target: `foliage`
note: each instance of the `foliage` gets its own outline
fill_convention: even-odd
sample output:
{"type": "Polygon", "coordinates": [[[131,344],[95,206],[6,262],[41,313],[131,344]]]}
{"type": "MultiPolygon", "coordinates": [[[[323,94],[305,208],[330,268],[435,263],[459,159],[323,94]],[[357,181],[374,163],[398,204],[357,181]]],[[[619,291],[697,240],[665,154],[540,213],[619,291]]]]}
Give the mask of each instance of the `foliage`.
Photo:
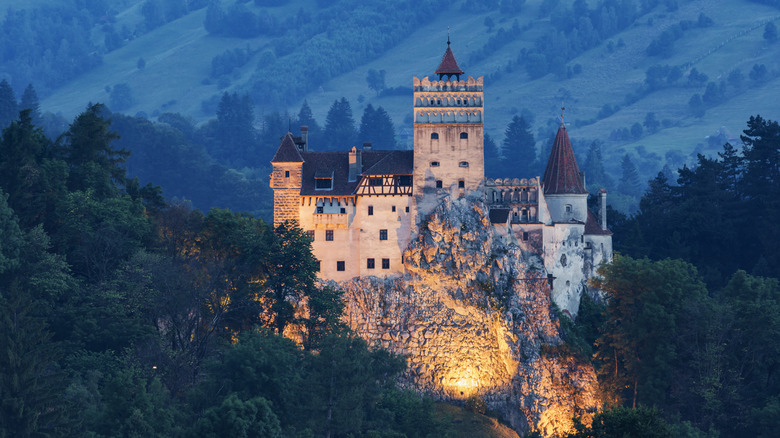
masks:
{"type": "Polygon", "coordinates": [[[466,400],[465,404],[465,408],[470,411],[475,413],[484,414],[487,409],[487,404],[483,398],[478,395],[472,395],[466,400]]]}
{"type": "Polygon", "coordinates": [[[334,101],[329,110],[326,118],[326,122],[322,136],[325,148],[329,150],[340,150],[347,149],[355,145],[357,134],[353,117],[351,106],[345,97],[334,101]]]}
{"type": "Polygon", "coordinates": [[[361,120],[360,127],[357,138],[358,142],[370,142],[375,147],[379,149],[394,149],[396,146],[394,125],[389,115],[381,106],[374,109],[373,104],[368,104],[365,109],[361,120]]]}
{"type": "Polygon", "coordinates": [[[644,438],[671,438],[672,434],[669,426],[663,419],[659,410],[641,407],[637,409],[632,409],[621,407],[615,407],[606,411],[600,412],[595,415],[591,426],[585,426],[579,421],[575,422],[575,432],[565,436],[569,438],[598,438],[621,437],[644,438]]]}

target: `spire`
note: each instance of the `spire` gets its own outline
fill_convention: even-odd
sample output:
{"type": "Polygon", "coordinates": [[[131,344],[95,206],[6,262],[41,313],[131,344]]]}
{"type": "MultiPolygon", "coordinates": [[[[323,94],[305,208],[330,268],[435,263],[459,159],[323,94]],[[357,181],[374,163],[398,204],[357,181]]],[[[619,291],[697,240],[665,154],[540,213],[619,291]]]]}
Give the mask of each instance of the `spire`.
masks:
{"type": "Polygon", "coordinates": [[[562,106],[561,123],[558,129],[545,171],[543,179],[544,189],[545,194],[587,194],[583,182],[563,120],[563,113],[564,109],[562,106]]]}
{"type": "Polygon", "coordinates": [[[434,73],[439,75],[439,80],[443,80],[443,76],[447,76],[447,80],[450,80],[451,76],[456,76],[456,80],[459,80],[459,76],[464,73],[458,65],[458,64],[450,47],[449,27],[448,30],[447,48],[443,57],[440,65],[434,73]]]}
{"type": "Polygon", "coordinates": [[[276,153],[271,161],[273,163],[277,163],[286,162],[291,163],[304,161],[295,143],[292,133],[288,132],[283,139],[276,153]]]}

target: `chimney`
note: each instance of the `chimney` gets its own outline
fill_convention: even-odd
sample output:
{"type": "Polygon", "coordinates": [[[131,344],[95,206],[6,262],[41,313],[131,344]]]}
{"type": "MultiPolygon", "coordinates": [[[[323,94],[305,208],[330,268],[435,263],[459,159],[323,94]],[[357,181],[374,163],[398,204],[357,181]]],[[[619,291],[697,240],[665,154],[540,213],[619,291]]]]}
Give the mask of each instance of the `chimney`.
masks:
{"type": "Polygon", "coordinates": [[[303,143],[303,151],[306,152],[308,151],[308,126],[301,126],[300,131],[301,129],[301,136],[303,143]]]}
{"type": "Polygon", "coordinates": [[[372,143],[370,142],[364,142],[363,145],[363,150],[366,151],[372,151],[372,143]]]}
{"type": "Polygon", "coordinates": [[[607,193],[605,189],[601,188],[599,192],[599,222],[602,230],[607,230],[606,198],[607,193]]]}
{"type": "Polygon", "coordinates": [[[349,153],[349,166],[348,181],[352,182],[356,181],[358,176],[362,173],[362,160],[361,151],[354,146],[349,153]]]}
{"type": "Polygon", "coordinates": [[[587,188],[586,181],[585,173],[584,171],[580,171],[579,174],[583,188],[587,188]]]}

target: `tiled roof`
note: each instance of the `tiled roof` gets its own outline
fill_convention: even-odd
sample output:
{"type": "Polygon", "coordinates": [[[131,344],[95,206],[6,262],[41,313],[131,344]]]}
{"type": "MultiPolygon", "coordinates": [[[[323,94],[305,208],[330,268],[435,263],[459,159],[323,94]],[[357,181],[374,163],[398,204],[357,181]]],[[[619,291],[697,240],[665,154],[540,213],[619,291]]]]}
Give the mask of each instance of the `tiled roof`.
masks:
{"type": "Polygon", "coordinates": [[[587,193],[582,181],[570,141],[563,122],[559,127],[543,178],[544,190],[544,194],[583,194],[587,193]]]}
{"type": "Polygon", "coordinates": [[[510,210],[503,208],[494,208],[489,210],[489,217],[492,224],[506,224],[509,217],[510,210]]]}
{"type": "Polygon", "coordinates": [[[612,235],[612,233],[609,229],[605,230],[600,226],[599,222],[597,217],[592,211],[588,210],[588,215],[587,220],[585,226],[584,234],[589,235],[612,235]]]}
{"type": "MultiPolygon", "coordinates": [[[[309,196],[317,195],[328,196],[346,196],[354,194],[360,179],[353,181],[348,181],[349,173],[349,151],[324,151],[318,152],[308,151],[299,153],[303,157],[301,194],[309,196]],[[332,189],[326,190],[316,190],[315,185],[315,178],[327,178],[333,175],[332,189]]],[[[388,175],[392,174],[403,175],[411,175],[413,171],[413,151],[361,151],[361,157],[364,175],[388,175]]]]}
{"type": "Polygon", "coordinates": [[[287,162],[302,162],[304,161],[295,143],[294,137],[288,132],[282,141],[276,153],[271,161],[272,163],[287,162]]]}
{"type": "Polygon", "coordinates": [[[404,150],[402,151],[380,151],[383,152],[389,152],[381,159],[369,168],[365,167],[365,159],[364,157],[364,175],[413,175],[413,163],[414,151],[410,150],[404,150]]]}
{"type": "Polygon", "coordinates": [[[462,74],[464,73],[458,65],[453,53],[449,46],[449,41],[448,46],[443,57],[440,65],[435,72],[437,74],[442,74],[446,75],[455,74],[462,74]]]}

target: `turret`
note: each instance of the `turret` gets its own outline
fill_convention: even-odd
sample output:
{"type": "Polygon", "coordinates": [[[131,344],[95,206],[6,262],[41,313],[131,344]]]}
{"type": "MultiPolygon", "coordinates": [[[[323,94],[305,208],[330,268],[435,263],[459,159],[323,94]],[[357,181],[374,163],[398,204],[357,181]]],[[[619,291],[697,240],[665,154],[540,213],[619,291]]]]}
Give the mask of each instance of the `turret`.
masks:
{"type": "Polygon", "coordinates": [[[292,134],[288,132],[283,139],[276,153],[271,161],[272,167],[272,172],[270,176],[270,185],[274,192],[274,226],[287,220],[300,221],[299,215],[300,193],[302,181],[302,173],[303,159],[292,134]]]}
{"type": "Polygon", "coordinates": [[[584,184],[584,174],[580,172],[576,160],[563,119],[560,125],[548,160],[543,179],[544,192],[553,222],[570,222],[575,221],[585,223],[587,219],[587,191],[584,184]]]}

